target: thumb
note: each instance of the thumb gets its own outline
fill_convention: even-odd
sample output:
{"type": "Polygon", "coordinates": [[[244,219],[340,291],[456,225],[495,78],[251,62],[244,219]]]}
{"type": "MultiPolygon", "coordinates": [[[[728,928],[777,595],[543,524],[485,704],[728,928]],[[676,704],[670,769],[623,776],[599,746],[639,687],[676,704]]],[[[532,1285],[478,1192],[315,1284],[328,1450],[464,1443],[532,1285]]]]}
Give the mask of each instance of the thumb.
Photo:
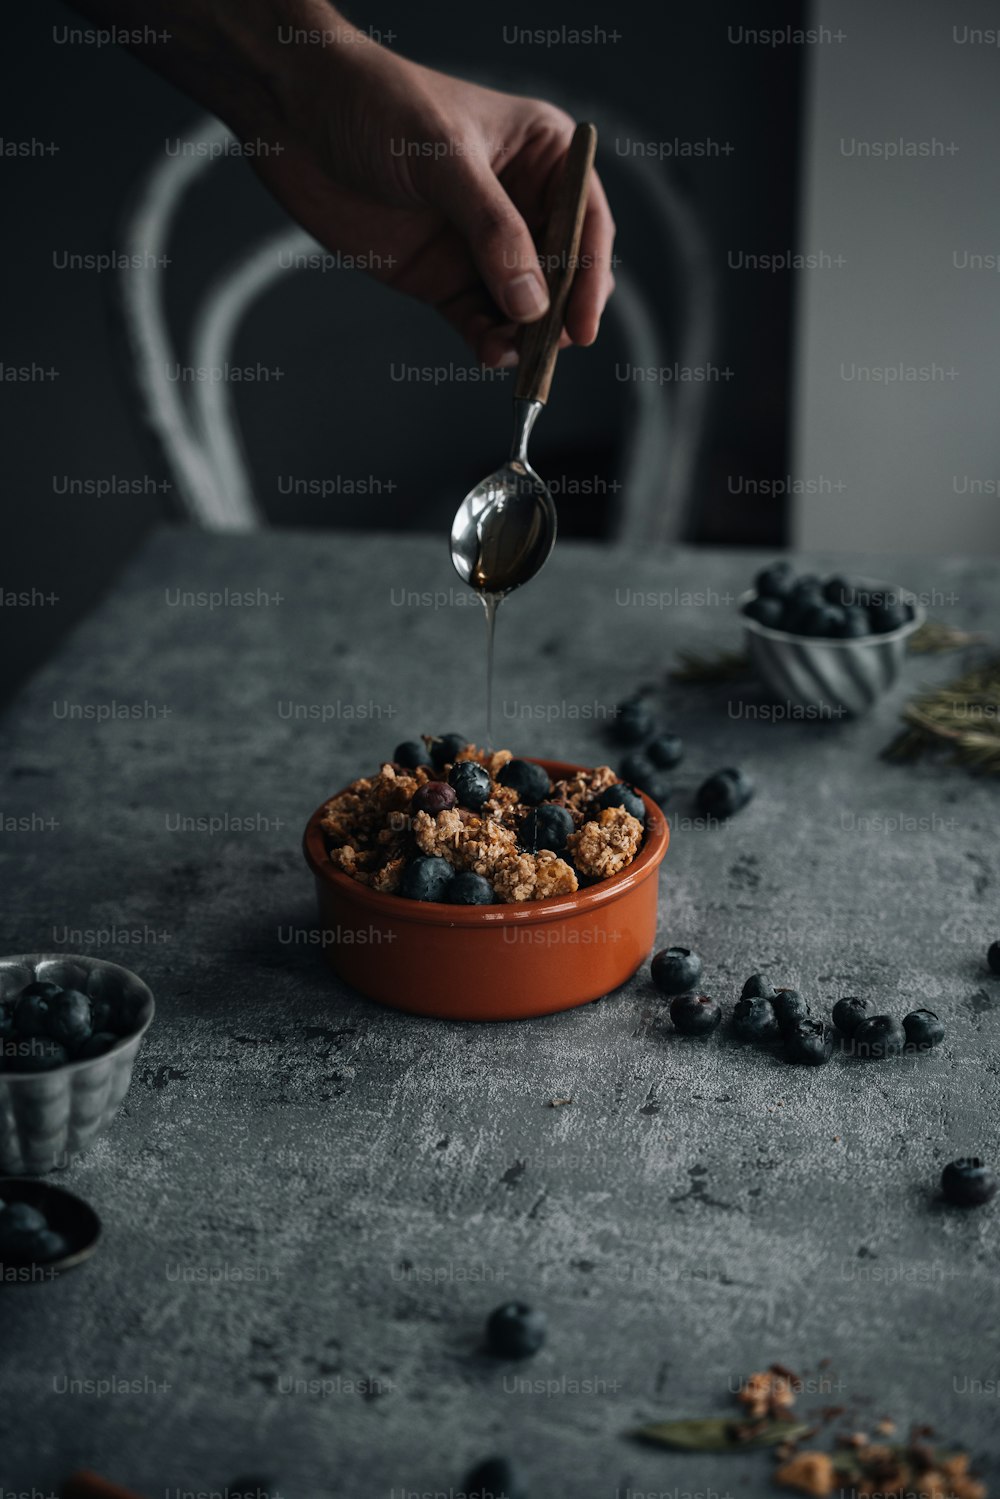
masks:
{"type": "Polygon", "coordinates": [[[427,195],[465,237],[471,254],[493,300],[508,319],[518,323],[534,322],[546,312],[550,299],[540,267],[537,249],[525,222],[494,173],[488,161],[468,156],[434,164],[440,169],[427,195]]]}

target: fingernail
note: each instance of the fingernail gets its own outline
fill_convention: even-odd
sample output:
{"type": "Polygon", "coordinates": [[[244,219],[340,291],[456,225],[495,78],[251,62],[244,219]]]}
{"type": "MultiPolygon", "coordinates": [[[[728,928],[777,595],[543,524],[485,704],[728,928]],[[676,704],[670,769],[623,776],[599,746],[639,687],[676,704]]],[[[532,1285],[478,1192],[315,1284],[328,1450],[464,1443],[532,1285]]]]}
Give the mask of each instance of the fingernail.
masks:
{"type": "Polygon", "coordinates": [[[505,292],[505,306],[509,315],[519,321],[532,321],[541,316],[548,306],[548,295],[543,285],[537,276],[529,272],[510,281],[505,292]]]}

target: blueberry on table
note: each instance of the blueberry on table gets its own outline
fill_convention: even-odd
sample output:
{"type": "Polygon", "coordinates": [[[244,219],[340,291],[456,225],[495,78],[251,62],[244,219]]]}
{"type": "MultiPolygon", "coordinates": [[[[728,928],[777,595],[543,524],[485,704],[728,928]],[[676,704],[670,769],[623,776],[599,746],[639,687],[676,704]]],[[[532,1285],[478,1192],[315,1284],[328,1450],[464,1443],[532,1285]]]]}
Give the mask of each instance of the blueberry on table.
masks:
{"type": "Polygon", "coordinates": [[[852,1036],[860,1023],[867,1018],[869,1003],[867,999],[852,996],[839,999],[833,1007],[832,1018],[835,1026],[842,1035],[848,1038],[852,1036]]]}
{"type": "Polygon", "coordinates": [[[650,737],[654,730],[655,724],[652,712],[642,697],[634,697],[616,706],[613,728],[614,735],[621,743],[635,745],[650,737]]]}
{"type": "Polygon", "coordinates": [[[620,774],[623,781],[629,784],[644,788],[647,781],[655,779],[656,771],[651,761],[644,751],[633,751],[624,757],[620,764],[620,774]]]}
{"type": "Polygon", "coordinates": [[[86,1040],[92,1032],[92,1007],[89,997],[77,990],[66,989],[49,1001],[45,1022],[46,1034],[72,1051],[86,1040]]]}
{"type": "Polygon", "coordinates": [[[455,791],[459,804],[469,810],[478,811],[490,795],[491,785],[489,774],[482,765],[471,759],[454,763],[449,774],[449,784],[455,791]]]}
{"type": "Polygon", "coordinates": [[[534,805],[543,801],[550,793],[551,788],[548,775],[542,766],[522,759],[512,759],[500,769],[497,779],[503,785],[515,791],[521,801],[528,805],[534,805]]]}
{"type": "Polygon", "coordinates": [[[15,1004],[15,1027],[20,1034],[26,1036],[41,1036],[44,1032],[50,1001],[63,992],[58,985],[42,981],[32,983],[23,990],[15,1004]]]}
{"type": "Polygon", "coordinates": [[[770,1000],[774,999],[776,991],[767,979],[761,974],[757,973],[749,977],[745,982],[741,991],[740,998],[765,998],[770,1000]]]}
{"type": "Polygon", "coordinates": [[[669,1007],[670,1017],[675,1027],[681,1034],[689,1036],[700,1036],[709,1034],[719,1026],[722,1016],[722,1008],[716,1000],[706,995],[691,993],[674,996],[669,1007]]]}
{"type": "Polygon", "coordinates": [[[810,1006],[803,996],[797,990],[789,988],[779,988],[774,991],[772,1003],[779,1026],[783,1032],[791,1030],[800,1022],[810,1019],[810,1006]]]}
{"type": "Polygon", "coordinates": [[[941,1042],[945,1036],[944,1027],[938,1016],[928,1009],[920,1009],[904,1016],[903,1026],[906,1037],[907,1049],[929,1050],[941,1042]]]}
{"type": "Polygon", "coordinates": [[[1000,974],[1000,941],[995,941],[990,946],[987,953],[987,962],[992,972],[996,974],[1000,974]]]}
{"type": "Polygon", "coordinates": [[[442,857],[428,855],[415,858],[403,870],[398,893],[405,897],[416,900],[440,902],[446,899],[445,891],[453,877],[452,866],[442,857]]]}
{"type": "Polygon", "coordinates": [[[865,1059],[882,1059],[902,1052],[905,1042],[905,1034],[897,1022],[887,1014],[863,1019],[856,1027],[851,1037],[851,1051],[855,1056],[865,1059]]]}
{"type": "Polygon", "coordinates": [[[780,1032],[771,999],[750,996],[739,999],[734,1007],[733,1020],[734,1034],[741,1040],[752,1042],[768,1042],[777,1038],[780,1032]]]}
{"type": "Polygon", "coordinates": [[[950,1203],[959,1206],[976,1206],[986,1204],[997,1192],[997,1179],[993,1171],[977,1157],[957,1159],[948,1164],[942,1172],[941,1183],[943,1194],[950,1203]]]}
{"type": "Polygon", "coordinates": [[[786,558],[776,561],[758,572],[754,580],[756,590],[759,596],[780,600],[790,593],[795,584],[795,574],[791,563],[786,558]]]}
{"type": "Polygon", "coordinates": [[[646,808],[641,796],[633,787],[619,782],[604,789],[597,798],[596,804],[601,810],[616,807],[623,807],[628,813],[644,824],[646,816],[646,808]]]}
{"type": "Polygon", "coordinates": [[[832,1035],[829,1029],[822,1021],[806,1018],[798,1018],[785,1032],[786,1057],[791,1062],[804,1065],[823,1065],[829,1058],[832,1051],[832,1035]]]}
{"type": "Polygon", "coordinates": [[[780,598],[765,596],[759,596],[748,601],[742,610],[745,615],[768,628],[779,629],[783,627],[782,623],[785,616],[785,607],[783,602],[780,598]]]}
{"type": "Polygon", "coordinates": [[[109,1031],[96,1032],[85,1040],[77,1049],[74,1054],[74,1061],[90,1059],[106,1054],[115,1044],[120,1037],[114,1033],[109,1031]]]}
{"type": "Polygon", "coordinates": [[[413,794],[410,803],[411,811],[415,814],[422,811],[433,817],[442,811],[452,809],[457,803],[458,798],[455,790],[448,782],[438,781],[429,781],[413,794]]]}
{"type": "Polygon", "coordinates": [[[468,744],[468,740],[462,735],[455,733],[449,733],[431,739],[429,747],[431,761],[435,769],[442,770],[447,765],[453,762],[462,749],[468,744]]]}
{"type": "Polygon", "coordinates": [[[430,766],[432,762],[425,744],[420,740],[403,741],[396,748],[393,755],[393,763],[400,765],[404,769],[415,769],[419,766],[430,766]]]}
{"type": "Polygon", "coordinates": [[[531,1356],[541,1348],[545,1340],[546,1330],[546,1318],[544,1313],[536,1310],[524,1303],[512,1301],[499,1306],[490,1314],[486,1324],[487,1343],[491,1352],[498,1357],[519,1359],[531,1356]]]}
{"type": "Polygon", "coordinates": [[[696,799],[698,808],[703,815],[721,820],[731,817],[750,801],[754,793],[753,781],[738,768],[726,768],[713,774],[699,788],[696,799]]]}
{"type": "Polygon", "coordinates": [[[527,1493],[519,1473],[508,1459],[501,1457],[491,1457],[480,1463],[465,1477],[463,1491],[468,1499],[527,1499],[527,1493]]]}
{"type": "Polygon", "coordinates": [[[674,768],[682,759],[684,750],[682,738],[674,733],[665,733],[651,740],[646,747],[645,754],[656,769],[667,770],[674,768]]]}
{"type": "Polygon", "coordinates": [[[472,871],[463,871],[453,876],[446,886],[440,899],[450,904],[473,905],[488,905],[497,903],[497,898],[493,887],[486,878],[472,871]]]}
{"type": "Polygon", "coordinates": [[[670,947],[656,952],[651,963],[651,976],[658,989],[666,996],[691,995],[700,981],[702,974],[702,961],[696,953],[682,947],[670,947]]]}
{"type": "Polygon", "coordinates": [[[527,814],[520,825],[518,839],[521,846],[532,853],[545,849],[560,855],[564,851],[567,839],[574,827],[573,819],[567,808],[551,803],[544,803],[527,814]]]}

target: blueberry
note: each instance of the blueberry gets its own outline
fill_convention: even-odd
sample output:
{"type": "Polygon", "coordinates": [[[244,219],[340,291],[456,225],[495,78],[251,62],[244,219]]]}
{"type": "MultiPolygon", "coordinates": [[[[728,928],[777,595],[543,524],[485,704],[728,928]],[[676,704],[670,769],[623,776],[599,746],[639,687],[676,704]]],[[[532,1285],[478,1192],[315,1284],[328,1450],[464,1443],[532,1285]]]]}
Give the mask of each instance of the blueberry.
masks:
{"type": "Polygon", "coordinates": [[[861,1022],[866,1019],[869,1006],[868,1000],[858,997],[844,997],[837,1001],[832,1010],[833,1023],[844,1037],[851,1037],[861,1022]]]}
{"type": "Polygon", "coordinates": [[[866,1059],[881,1059],[900,1053],[905,1043],[904,1031],[893,1018],[886,1014],[862,1019],[851,1036],[851,1051],[855,1056],[866,1059]]]}
{"type": "Polygon", "coordinates": [[[775,992],[772,1004],[780,1029],[784,1032],[793,1030],[799,1023],[810,1020],[810,1006],[797,990],[786,988],[779,988],[775,992]]]}
{"type": "Polygon", "coordinates": [[[995,941],[990,946],[987,953],[987,958],[988,964],[992,972],[996,974],[1000,974],[1000,941],[995,941]]]}
{"type": "Polygon", "coordinates": [[[655,723],[653,715],[643,698],[635,697],[616,706],[613,728],[614,736],[622,743],[632,745],[638,744],[648,738],[654,731],[655,723]]]}
{"type": "Polygon", "coordinates": [[[791,563],[785,559],[781,559],[760,570],[753,581],[758,595],[780,600],[790,593],[795,584],[795,574],[791,563]]]}
{"type": "Polygon", "coordinates": [[[49,1001],[45,1022],[46,1034],[71,1051],[88,1038],[92,1030],[92,1011],[91,1002],[87,995],[77,990],[66,989],[49,1001]]]}
{"type": "Polygon", "coordinates": [[[49,1228],[45,1228],[37,1233],[34,1237],[31,1258],[37,1263],[47,1263],[64,1258],[69,1252],[69,1243],[63,1235],[49,1228]]]}
{"type": "Polygon", "coordinates": [[[797,635],[816,638],[837,637],[844,620],[844,610],[836,606],[823,602],[801,604],[795,608],[789,616],[785,628],[797,635]]]}
{"type": "Polygon", "coordinates": [[[449,783],[456,793],[459,804],[470,810],[478,811],[490,795],[491,787],[490,776],[483,766],[472,760],[463,760],[453,765],[449,775],[449,783]]]}
{"type": "Polygon", "coordinates": [[[415,769],[419,766],[428,766],[432,763],[427,748],[421,740],[402,741],[396,748],[393,755],[393,762],[405,769],[415,769]]]}
{"type": "Polygon", "coordinates": [[[702,978],[702,959],[693,951],[680,947],[672,947],[661,950],[654,955],[651,965],[651,976],[658,989],[666,996],[691,995],[702,978]]]}
{"type": "Polygon", "coordinates": [[[957,1206],[976,1206],[984,1204],[993,1198],[997,1190],[997,1180],[994,1172],[977,1157],[958,1159],[949,1163],[942,1172],[941,1183],[943,1194],[948,1201],[957,1206]]]}
{"type": "Polygon", "coordinates": [[[874,633],[883,634],[891,632],[908,623],[911,617],[909,607],[900,599],[887,594],[880,603],[873,603],[868,612],[871,628],[874,633]]]}
{"type": "Polygon", "coordinates": [[[527,814],[521,823],[518,835],[521,846],[532,853],[544,849],[560,854],[564,851],[567,838],[574,828],[573,818],[566,808],[552,803],[544,803],[527,814]]]}
{"type": "Polygon", "coordinates": [[[784,605],[781,599],[774,597],[759,596],[748,601],[742,612],[748,617],[769,628],[776,629],[781,629],[785,613],[784,605]]]}
{"type": "Polygon", "coordinates": [[[666,733],[653,739],[646,747],[645,753],[654,767],[661,770],[669,770],[676,766],[683,758],[683,742],[679,735],[666,733]]]}
{"type": "Polygon", "coordinates": [[[945,1033],[943,1025],[937,1015],[928,1009],[921,1009],[904,1016],[903,1027],[906,1035],[907,1049],[929,1050],[942,1041],[945,1033]]]}
{"type": "Polygon", "coordinates": [[[601,809],[621,807],[644,824],[646,816],[646,809],[641,797],[633,787],[619,782],[604,789],[597,798],[596,805],[601,809]]]}
{"type": "Polygon", "coordinates": [[[633,751],[622,759],[620,766],[620,774],[624,782],[640,787],[644,787],[647,781],[656,779],[656,771],[651,761],[644,751],[633,751]]]}
{"type": "Polygon", "coordinates": [[[463,871],[453,876],[446,886],[440,899],[450,904],[475,905],[488,905],[497,903],[496,895],[492,885],[486,878],[472,871],[463,871]]]}
{"type": "Polygon", "coordinates": [[[70,1054],[64,1046],[47,1036],[23,1036],[14,1048],[9,1042],[4,1052],[6,1067],[9,1072],[28,1073],[47,1071],[63,1065],[70,1060],[70,1054]]]}
{"type": "Polygon", "coordinates": [[[84,1060],[103,1055],[109,1051],[119,1038],[115,1033],[108,1031],[96,1032],[85,1040],[74,1053],[74,1060],[84,1060]]]}
{"type": "Polygon", "coordinates": [[[671,1001],[669,1009],[671,1019],[676,1029],[682,1034],[690,1036],[699,1036],[708,1034],[716,1029],[721,1022],[722,1010],[718,1002],[709,996],[692,993],[675,996],[671,1001]]]}
{"type": "Polygon", "coordinates": [[[721,820],[732,816],[750,801],[754,793],[753,781],[740,770],[735,768],[726,768],[713,774],[699,788],[696,799],[699,811],[706,816],[721,820]]]}
{"type": "Polygon", "coordinates": [[[528,805],[534,805],[544,800],[550,793],[550,784],[547,772],[539,765],[525,760],[514,759],[503,765],[497,777],[501,784],[515,791],[522,802],[528,805]]]}
{"type": "Polygon", "coordinates": [[[464,735],[450,733],[438,737],[432,738],[429,746],[431,761],[435,769],[442,770],[447,765],[454,762],[458,754],[467,746],[468,742],[464,735]]]}
{"type": "Polygon", "coordinates": [[[758,973],[753,975],[746,980],[741,991],[741,998],[765,998],[773,1001],[776,992],[774,988],[763,975],[758,973]]]}
{"type": "Polygon", "coordinates": [[[735,1004],[733,1016],[733,1029],[738,1038],[745,1041],[764,1042],[774,1040],[780,1033],[772,1003],[769,999],[761,997],[743,997],[735,1004]]]}
{"type": "Polygon", "coordinates": [[[856,590],[846,579],[838,575],[833,575],[823,584],[822,593],[827,602],[844,607],[855,605],[856,590]]]}
{"type": "Polygon", "coordinates": [[[871,632],[868,613],[864,608],[856,605],[850,605],[843,608],[843,618],[837,633],[838,638],[862,638],[868,636],[871,632]]]}
{"type": "Polygon", "coordinates": [[[50,1001],[63,992],[58,985],[43,981],[37,981],[24,988],[16,1003],[15,1010],[15,1027],[21,1035],[38,1036],[43,1035],[50,1001]]]}
{"type": "Polygon", "coordinates": [[[521,1302],[508,1302],[496,1308],[488,1318],[486,1326],[487,1341],[490,1351],[498,1357],[519,1359],[533,1355],[543,1346],[546,1333],[546,1319],[544,1314],[521,1302]]]}
{"type": "Polygon", "coordinates": [[[423,811],[434,817],[441,811],[449,810],[455,806],[458,799],[455,789],[448,783],[441,781],[429,781],[413,794],[410,804],[411,810],[414,814],[423,811]]]}
{"type": "Polygon", "coordinates": [[[445,891],[453,876],[452,866],[444,859],[436,856],[418,856],[404,868],[399,889],[401,895],[414,900],[442,902],[446,899],[445,891]]]}
{"type": "Polygon", "coordinates": [[[790,1062],[815,1066],[825,1063],[830,1057],[832,1050],[832,1033],[822,1021],[808,1018],[798,1018],[785,1032],[786,1057],[790,1062]]]}
{"type": "Polygon", "coordinates": [[[527,1499],[527,1491],[518,1472],[505,1457],[491,1457],[480,1463],[466,1476],[462,1487],[467,1499],[527,1499]]]}
{"type": "Polygon", "coordinates": [[[45,1215],[38,1209],[26,1202],[17,1201],[7,1205],[0,1213],[0,1239],[13,1232],[36,1232],[46,1229],[48,1225],[45,1215]]]}
{"type": "Polygon", "coordinates": [[[790,598],[799,601],[806,601],[823,600],[823,582],[817,574],[804,574],[796,579],[790,591],[790,598]]]}

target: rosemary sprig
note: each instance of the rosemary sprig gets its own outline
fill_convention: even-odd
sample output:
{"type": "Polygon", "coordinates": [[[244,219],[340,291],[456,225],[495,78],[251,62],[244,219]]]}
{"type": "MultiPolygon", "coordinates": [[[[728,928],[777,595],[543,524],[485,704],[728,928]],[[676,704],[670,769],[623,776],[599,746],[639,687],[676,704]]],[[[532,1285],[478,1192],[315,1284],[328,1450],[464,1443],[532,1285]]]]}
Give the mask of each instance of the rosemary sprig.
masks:
{"type": "Polygon", "coordinates": [[[669,674],[671,680],[678,683],[697,684],[719,683],[738,679],[747,675],[750,670],[750,663],[745,651],[715,651],[707,654],[690,651],[681,651],[676,654],[676,663],[669,674]]]}
{"type": "Polygon", "coordinates": [[[978,774],[1000,775],[1000,657],[994,657],[983,664],[965,673],[944,686],[924,693],[908,703],[902,714],[905,727],[882,753],[885,759],[899,763],[914,761],[930,750],[947,750],[951,762],[978,774]]]}
{"type": "Polygon", "coordinates": [[[928,618],[907,640],[907,650],[913,654],[935,654],[963,648],[983,641],[986,637],[980,633],[967,632],[933,618],[928,618]]]}

